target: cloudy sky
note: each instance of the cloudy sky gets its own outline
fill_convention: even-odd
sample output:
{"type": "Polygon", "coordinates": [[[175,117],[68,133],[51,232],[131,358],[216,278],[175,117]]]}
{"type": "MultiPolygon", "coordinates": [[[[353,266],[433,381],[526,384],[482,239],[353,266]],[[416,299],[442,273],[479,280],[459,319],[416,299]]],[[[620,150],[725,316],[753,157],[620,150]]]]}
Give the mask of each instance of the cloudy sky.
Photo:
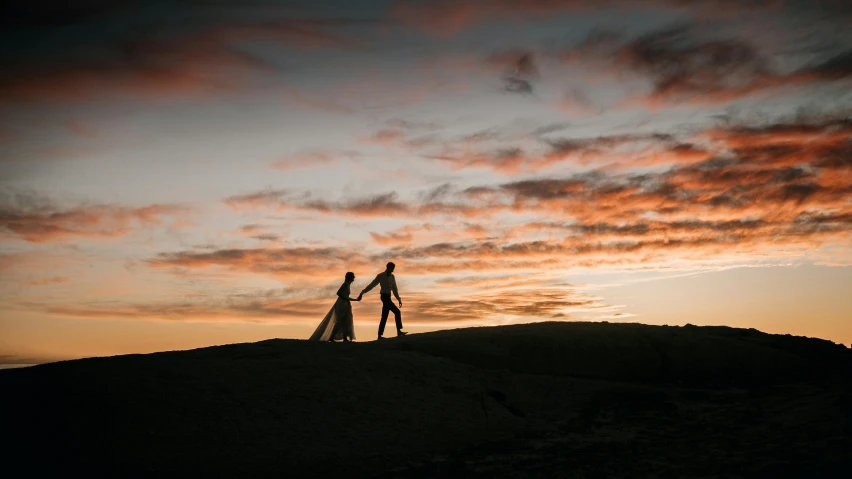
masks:
{"type": "MultiPolygon", "coordinates": [[[[852,342],[852,32],[848,1],[736,0],[553,0],[315,1],[253,0],[249,2],[97,0],[78,1],[32,0],[3,8],[0,91],[0,363],[25,363],[85,356],[178,349],[275,337],[306,338],[329,308],[346,271],[355,271],[357,291],[390,260],[396,261],[406,329],[415,332],[454,327],[552,320],[635,321],[652,324],[720,324],[852,342]]],[[[358,339],[373,340],[381,304],[374,292],[354,308],[358,339]]]]}

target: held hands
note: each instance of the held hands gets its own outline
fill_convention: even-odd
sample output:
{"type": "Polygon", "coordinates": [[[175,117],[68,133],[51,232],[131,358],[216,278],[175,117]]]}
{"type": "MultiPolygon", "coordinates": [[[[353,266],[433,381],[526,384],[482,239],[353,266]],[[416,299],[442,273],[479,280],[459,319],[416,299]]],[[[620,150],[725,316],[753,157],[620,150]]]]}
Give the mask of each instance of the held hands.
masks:
{"type": "Polygon", "coordinates": [[[356,301],[361,301],[363,296],[363,293],[360,293],[359,296],[358,296],[356,301]]]}

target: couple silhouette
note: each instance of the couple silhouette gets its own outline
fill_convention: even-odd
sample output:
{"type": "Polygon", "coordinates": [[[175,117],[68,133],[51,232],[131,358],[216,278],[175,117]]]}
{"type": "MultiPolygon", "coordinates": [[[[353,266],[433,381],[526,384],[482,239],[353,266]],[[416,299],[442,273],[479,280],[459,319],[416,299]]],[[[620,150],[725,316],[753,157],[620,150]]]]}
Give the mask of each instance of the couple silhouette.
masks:
{"type": "Polygon", "coordinates": [[[337,292],[337,300],[309,339],[319,341],[330,341],[341,340],[346,343],[355,339],[354,328],[354,322],[351,301],[361,301],[363,295],[379,285],[382,304],[382,310],[377,339],[382,339],[389,312],[394,312],[397,336],[402,336],[408,334],[402,330],[401,310],[392,302],[391,294],[397,299],[400,308],[403,305],[398,292],[394,274],[395,265],[392,261],[386,264],[386,270],[378,274],[373,281],[364,288],[356,299],[351,297],[350,287],[355,279],[355,274],[351,272],[346,273],[344,282],[337,292]]]}

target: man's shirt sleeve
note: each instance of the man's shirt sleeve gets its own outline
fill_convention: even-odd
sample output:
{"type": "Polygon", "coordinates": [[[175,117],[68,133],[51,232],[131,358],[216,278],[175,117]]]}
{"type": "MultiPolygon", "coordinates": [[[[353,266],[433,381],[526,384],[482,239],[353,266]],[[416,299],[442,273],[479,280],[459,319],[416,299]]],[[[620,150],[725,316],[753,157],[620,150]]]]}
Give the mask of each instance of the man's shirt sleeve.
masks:
{"type": "Polygon", "coordinates": [[[380,279],[379,275],[377,275],[375,279],[366,287],[362,290],[362,294],[369,292],[372,289],[379,283],[380,279]]]}

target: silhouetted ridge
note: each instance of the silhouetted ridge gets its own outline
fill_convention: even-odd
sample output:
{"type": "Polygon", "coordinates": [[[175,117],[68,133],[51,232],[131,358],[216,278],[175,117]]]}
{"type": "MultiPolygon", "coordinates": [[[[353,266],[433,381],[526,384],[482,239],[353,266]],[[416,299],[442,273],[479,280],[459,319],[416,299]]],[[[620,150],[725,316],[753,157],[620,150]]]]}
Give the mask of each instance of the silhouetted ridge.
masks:
{"type": "Polygon", "coordinates": [[[823,475],[850,468],[852,444],[850,350],[827,341],[765,334],[757,331],[717,327],[674,327],[600,323],[542,323],[526,325],[449,330],[376,342],[347,344],[279,339],[182,351],[76,360],[0,372],[0,408],[7,413],[2,429],[11,442],[4,450],[4,469],[34,476],[336,477],[343,473],[351,477],[498,477],[511,470],[516,477],[709,476],[823,475]]]}
{"type": "Polygon", "coordinates": [[[471,328],[436,332],[382,345],[387,348],[422,352],[481,367],[539,374],[550,374],[594,378],[643,381],[654,380],[696,383],[713,382],[736,384],[748,384],[813,379],[852,370],[852,352],[844,346],[820,339],[768,334],[752,329],[743,329],[718,326],[652,326],[639,324],[576,322],[547,322],[491,328],[471,328]]]}

